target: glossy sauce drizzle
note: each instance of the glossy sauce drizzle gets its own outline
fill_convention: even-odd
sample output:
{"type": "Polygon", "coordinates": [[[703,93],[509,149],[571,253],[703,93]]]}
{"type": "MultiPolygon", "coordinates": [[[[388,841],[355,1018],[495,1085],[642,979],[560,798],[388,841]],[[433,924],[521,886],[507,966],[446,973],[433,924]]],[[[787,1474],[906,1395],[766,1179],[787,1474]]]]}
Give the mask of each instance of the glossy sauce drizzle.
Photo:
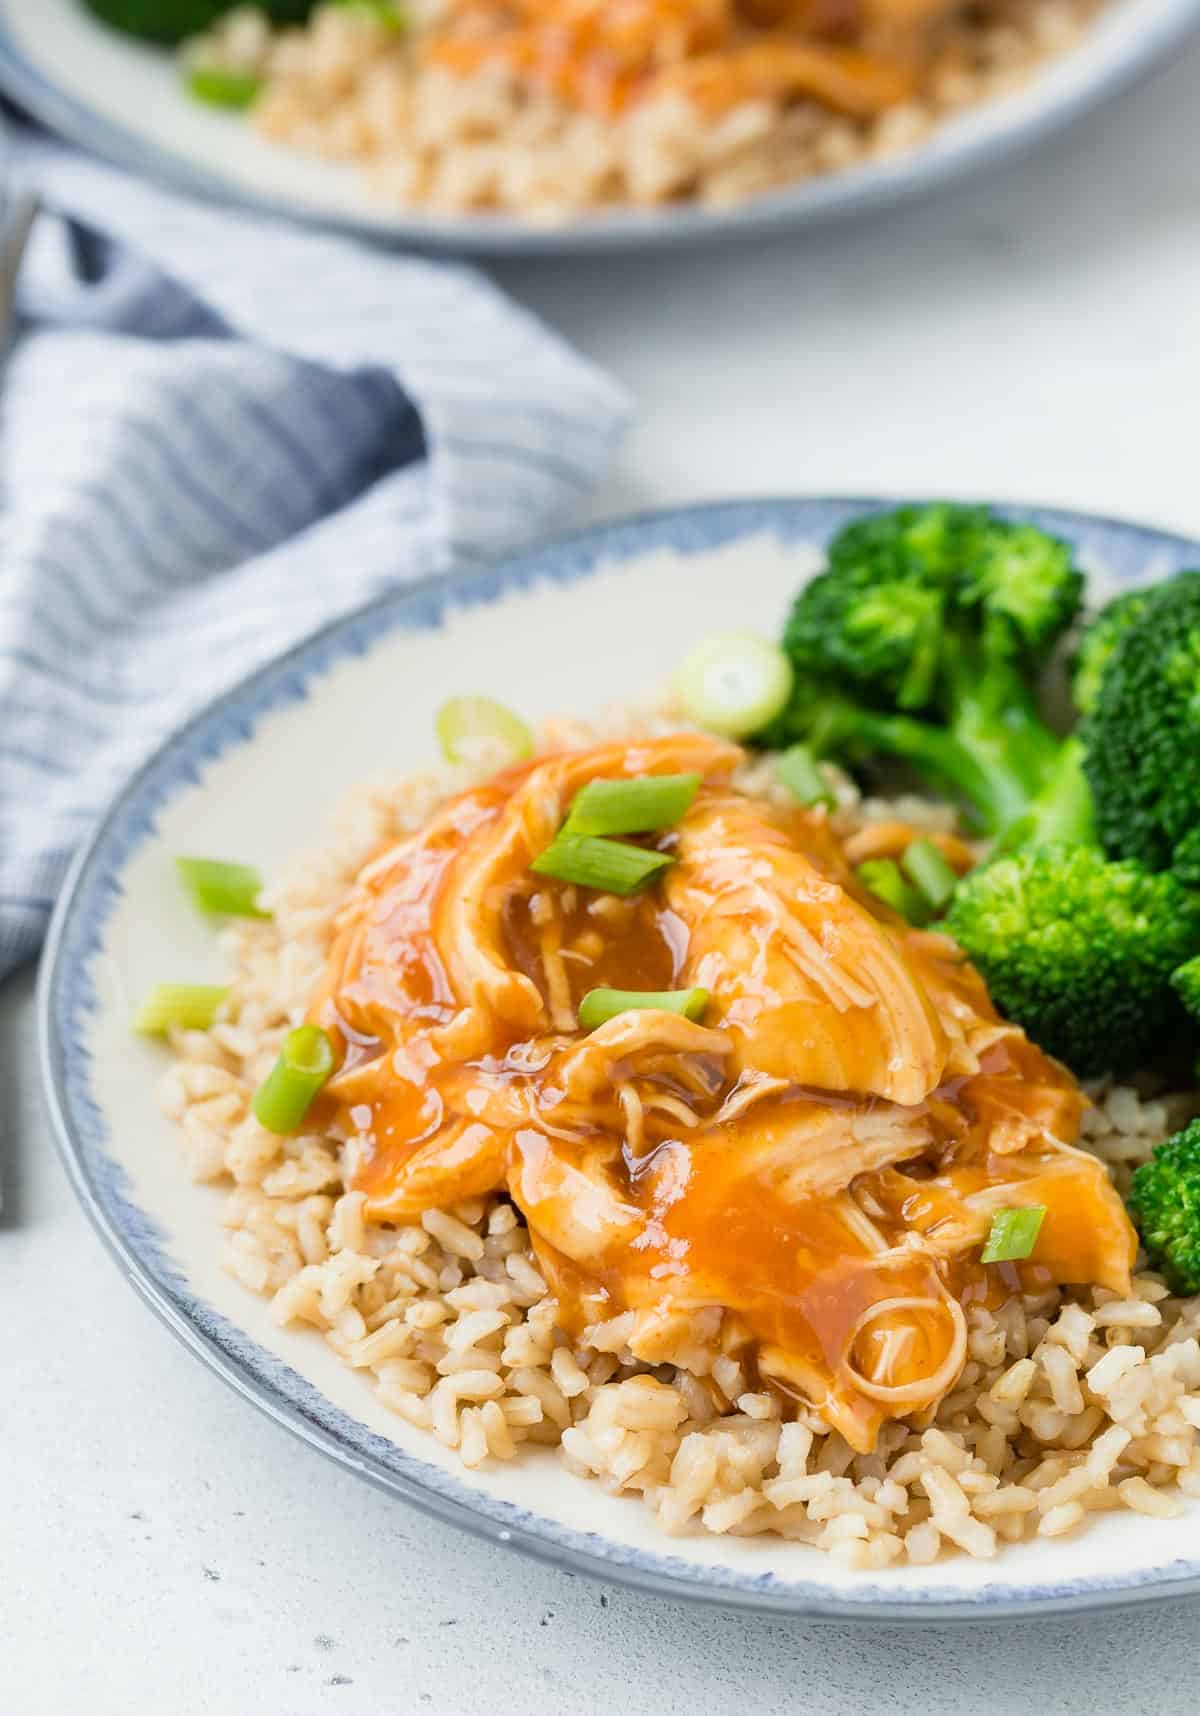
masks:
{"type": "Polygon", "coordinates": [[[1027,1281],[1090,1281],[1126,1291],[1135,1246],[1124,1210],[1097,1162],[1073,1148],[1083,1101],[1072,1078],[994,1014],[980,980],[945,938],[911,930],[861,893],[822,813],[788,814],[728,790],[737,752],[695,734],[562,756],[505,774],[444,808],[426,827],[368,864],[346,906],[310,1017],[333,1033],[345,1058],[325,1097],[324,1121],[356,1141],[356,1179],[374,1219],[400,1221],[483,1194],[507,1193],[522,1211],[567,1332],[632,1311],[634,1352],[649,1363],[671,1358],[706,1317],[764,1382],[820,1413],[857,1447],[871,1447],[881,1421],[933,1405],[952,1384],[965,1356],[964,1303],[1001,1301],[1027,1281]],[[663,885],[627,901],[544,880],[528,870],[584,780],[696,768],[707,782],[670,843],[679,860],[663,885]],[[667,989],[702,980],[714,989],[702,1026],[665,1013],[626,1013],[585,1037],[574,1014],[588,988],[667,989]],[[984,1271],[978,1250],[997,1207],[1040,1202],[1048,1211],[1034,1263],[984,1271]]]}

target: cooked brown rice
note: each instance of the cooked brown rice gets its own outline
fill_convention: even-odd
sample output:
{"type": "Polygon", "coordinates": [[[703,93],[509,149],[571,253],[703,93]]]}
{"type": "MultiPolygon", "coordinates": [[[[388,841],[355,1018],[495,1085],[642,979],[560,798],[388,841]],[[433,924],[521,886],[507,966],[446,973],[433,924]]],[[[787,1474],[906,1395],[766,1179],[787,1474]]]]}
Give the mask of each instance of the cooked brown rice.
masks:
{"type": "Polygon", "coordinates": [[[711,121],[680,96],[656,98],[613,120],[578,111],[548,94],[533,94],[500,71],[457,76],[433,67],[419,70],[409,42],[372,18],[368,9],[325,4],[303,29],[275,31],[253,6],[238,9],[187,52],[205,62],[259,75],[265,83],[252,117],[264,136],[302,150],[363,165],[373,191],[384,201],[444,211],[505,210],[548,222],[612,205],[654,205],[690,199],[712,206],[729,205],[784,184],[906,152],[921,143],[938,123],[961,110],[1013,92],[1045,62],[1070,48],[1096,14],[1100,0],[982,0],[946,32],[923,97],[890,108],[872,119],[855,121],[813,101],[747,100],[711,121]]]}
{"type": "MultiPolygon", "coordinates": [[[[264,896],[274,920],[237,922],[222,935],[234,972],[231,996],[211,1032],[176,1032],[161,1100],[179,1124],[193,1178],[227,1184],[225,1262],[244,1287],[270,1298],[277,1322],[310,1326],[397,1415],[455,1449],[469,1468],[520,1455],[526,1443],[554,1445],[571,1472],[642,1497],[668,1532],[775,1533],[820,1547],[856,1569],[931,1562],[948,1549],[990,1558],[1003,1543],[1075,1531],[1090,1513],[1120,1508],[1164,1518],[1200,1486],[1200,1301],[1175,1299],[1154,1272],[1137,1274],[1128,1300],[1104,1289],[1028,1294],[997,1312],[968,1308],[968,1363],[934,1417],[885,1424],[874,1453],[858,1454],[817,1419],[782,1422],[777,1398],[754,1391],[723,1341],[720,1309],[656,1322],[652,1347],[627,1313],[590,1327],[574,1345],[561,1332],[517,1210],[503,1197],[427,1212],[417,1226],[368,1225],[360,1192],[346,1191],[345,1147],[317,1133],[281,1139],[260,1129],[248,1107],[287,1030],[301,1019],[327,950],[333,917],[361,863],[382,842],[419,826],[440,801],[477,778],[449,768],[428,776],[360,788],[340,810],[330,844],[292,864],[264,896]]],[[[1084,1140],[1124,1184],[1132,1167],[1200,1105],[1198,1093],[1163,1097],[1108,1083],[1096,1087],[1084,1140]]],[[[922,800],[864,801],[843,780],[837,783],[842,831],[885,814],[944,828],[953,821],[946,809],[922,800]]],[[[680,725],[634,709],[616,714],[602,731],[616,738],[680,725]]],[[[596,739],[598,729],[560,722],[542,735],[548,746],[596,739]]],[[[767,792],[767,769],[746,770],[744,785],[767,792]]]]}

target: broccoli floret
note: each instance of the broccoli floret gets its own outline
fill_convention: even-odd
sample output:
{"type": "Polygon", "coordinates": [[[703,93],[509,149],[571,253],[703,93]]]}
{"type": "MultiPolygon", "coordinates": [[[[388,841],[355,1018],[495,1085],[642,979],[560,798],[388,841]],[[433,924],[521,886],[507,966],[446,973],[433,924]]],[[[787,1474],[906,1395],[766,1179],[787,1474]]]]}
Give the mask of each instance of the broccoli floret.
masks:
{"type": "Polygon", "coordinates": [[[871,564],[879,575],[907,579],[914,576],[948,585],[958,579],[964,562],[976,557],[981,540],[993,522],[988,508],[943,502],[883,510],[868,514],[842,528],[829,545],[828,560],[832,570],[847,571],[871,564]]]}
{"type": "Polygon", "coordinates": [[[1087,623],[1073,656],[1071,689],[1074,705],[1081,716],[1090,713],[1098,699],[1101,682],[1109,661],[1120,639],[1140,616],[1150,597],[1150,590],[1139,589],[1125,592],[1108,603],[1087,623]]]}
{"type": "Polygon", "coordinates": [[[940,589],[925,582],[924,576],[875,576],[873,566],[865,574],[860,568],[831,569],[818,575],[794,602],[782,643],[797,670],[807,674],[837,673],[847,685],[875,699],[885,699],[900,710],[920,710],[930,705],[940,668],[943,645],[944,599],[940,589]]]}
{"type": "Polygon", "coordinates": [[[1076,618],[1083,581],[1067,545],[1037,528],[996,519],[986,509],[939,504],[873,514],[844,528],[829,545],[828,568],[799,593],[785,630],[784,645],[797,668],[835,674],[871,699],[911,711],[940,708],[939,685],[945,646],[952,639],[972,653],[1039,663],[1076,618]]]}
{"type": "Polygon", "coordinates": [[[1140,613],[1116,641],[1104,671],[1095,704],[1082,723],[1081,735],[1086,751],[1085,771],[1094,797],[1100,838],[1110,856],[1134,858],[1156,871],[1181,863],[1190,880],[1200,873],[1200,691],[1200,571],[1185,571],[1150,592],[1140,613]]]}
{"type": "Polygon", "coordinates": [[[1182,881],[1190,886],[1200,887],[1200,822],[1178,841],[1174,849],[1172,868],[1175,875],[1182,881]]]}
{"type": "MultiPolygon", "coordinates": [[[[219,17],[233,9],[239,0],[85,0],[88,9],[112,28],[141,39],[171,45],[207,30],[219,17]]],[[[316,0],[256,0],[258,7],[277,23],[302,22],[312,10],[316,0]]]]}
{"type": "Polygon", "coordinates": [[[1169,873],[1150,873],[1134,862],[1109,862],[1096,847],[1059,845],[1025,847],[975,870],[958,885],[946,926],[981,972],[999,1012],[1023,1026],[1031,1038],[1081,1076],[1127,1071],[1143,1063],[1172,1038],[1179,1014],[1170,975],[1200,947],[1200,902],[1169,873]]]}
{"type": "MultiPolygon", "coordinates": [[[[857,724],[844,714],[851,707],[910,719],[892,735],[904,742],[892,751],[929,775],[926,758],[932,756],[932,778],[966,798],[984,829],[993,833],[1022,813],[1056,764],[1060,745],[1038,714],[1031,682],[1048,653],[1078,611],[1082,581],[1066,545],[1032,526],[1010,524],[981,509],[941,504],[871,515],[843,529],[830,546],[828,568],[798,594],[782,640],[797,674],[793,704],[773,734],[815,743],[813,706],[827,702],[832,684],[844,710],[842,721],[826,723],[827,739],[855,738],[870,717],[857,724]],[[930,733],[923,737],[914,716],[923,716],[930,733]]],[[[887,752],[883,734],[875,733],[874,749],[887,752]]],[[[852,749],[826,752],[852,762],[852,749]]]]}
{"type": "Polygon", "coordinates": [[[1128,1206],[1151,1262],[1160,1269],[1175,1293],[1189,1295],[1200,1292],[1200,1119],[1196,1119],[1155,1150],[1151,1159],[1139,1166],[1133,1174],[1128,1206]]]}
{"type": "Polygon", "coordinates": [[[986,510],[940,504],[871,514],[846,526],[830,543],[827,568],[798,595],[785,630],[784,646],[798,668],[817,673],[830,673],[871,700],[911,712],[932,706],[940,668],[948,605],[965,563],[978,557],[988,522],[986,510]]]}
{"type": "Polygon", "coordinates": [[[1171,981],[1173,987],[1188,1013],[1195,1020],[1200,1022],[1200,954],[1188,960],[1172,974],[1171,981]]]}
{"type": "Polygon", "coordinates": [[[1034,526],[991,521],[975,551],[965,563],[959,599],[965,608],[980,608],[997,648],[1014,649],[1029,660],[1041,663],[1075,620],[1082,598],[1083,576],[1075,566],[1069,545],[1034,526]]]}

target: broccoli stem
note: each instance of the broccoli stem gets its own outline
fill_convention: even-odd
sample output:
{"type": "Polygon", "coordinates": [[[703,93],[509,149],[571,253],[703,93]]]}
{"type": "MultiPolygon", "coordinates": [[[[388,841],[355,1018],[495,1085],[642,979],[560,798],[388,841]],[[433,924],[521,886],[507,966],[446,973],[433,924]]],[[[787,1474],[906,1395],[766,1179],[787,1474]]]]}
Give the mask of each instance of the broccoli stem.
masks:
{"type": "Polygon", "coordinates": [[[1041,792],[1056,766],[1062,742],[1045,727],[1024,677],[1004,657],[981,658],[974,650],[962,647],[953,655],[946,679],[947,726],[955,739],[987,778],[990,786],[988,821],[993,832],[1025,813],[1031,799],[1041,792]]]}
{"type": "Polygon", "coordinates": [[[995,832],[1004,826],[1028,800],[1026,790],[998,756],[987,757],[985,746],[971,747],[950,731],[943,731],[906,717],[868,717],[879,750],[909,763],[935,786],[962,798],[986,832],[995,832]]]}
{"type": "Polygon", "coordinates": [[[1084,748],[1080,740],[1073,736],[1062,743],[1058,755],[1042,789],[1033,799],[1025,811],[1005,827],[996,844],[996,852],[1010,852],[1021,846],[1066,843],[1077,845],[1094,845],[1096,841],[1093,800],[1083,769],[1084,748]]]}
{"type": "Polygon", "coordinates": [[[975,709],[962,709],[956,717],[948,733],[970,763],[981,785],[966,794],[978,811],[985,831],[995,833],[1023,814],[1037,785],[1027,769],[1014,762],[1010,741],[1004,730],[979,719],[975,709]]]}
{"type": "Polygon", "coordinates": [[[1000,756],[976,755],[952,733],[911,717],[881,713],[840,701],[829,703],[807,730],[809,741],[819,753],[836,758],[840,755],[879,754],[907,763],[936,788],[963,799],[985,832],[996,833],[1024,810],[1030,797],[1027,787],[1000,756]]]}
{"type": "MultiPolygon", "coordinates": [[[[805,741],[817,754],[852,764],[874,755],[890,757],[908,764],[934,789],[963,801],[982,833],[995,836],[1024,818],[1043,793],[1068,792],[1067,781],[1055,786],[1063,744],[1041,721],[1032,693],[1011,661],[997,652],[977,648],[965,637],[949,647],[941,688],[945,723],[867,707],[831,687],[801,684],[776,729],[763,735],[768,743],[805,741]]],[[[1071,793],[1082,790],[1077,761],[1068,772],[1071,793]]],[[[1049,802],[1039,815],[1052,816],[1049,802]]]]}

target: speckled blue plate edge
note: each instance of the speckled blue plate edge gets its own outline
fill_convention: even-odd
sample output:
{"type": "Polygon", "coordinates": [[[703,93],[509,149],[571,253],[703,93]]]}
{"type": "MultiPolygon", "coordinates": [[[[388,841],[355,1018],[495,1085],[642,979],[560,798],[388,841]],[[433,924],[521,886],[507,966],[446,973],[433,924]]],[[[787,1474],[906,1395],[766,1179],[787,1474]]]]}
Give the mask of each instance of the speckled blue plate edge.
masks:
{"type": "Polygon", "coordinates": [[[0,16],[0,90],[51,129],[118,165],[207,199],[248,206],[304,223],[425,250],[492,255],[560,255],[643,249],[668,249],[785,230],[853,217],[930,195],[987,168],[1026,157],[1043,142],[1146,76],[1200,21],[1200,0],[1173,0],[1169,10],[1136,38],[1122,57],[1100,62],[1091,74],[1061,97],[995,130],[964,138],[936,152],[918,147],[908,154],[779,189],[728,209],[712,210],[683,205],[662,211],[621,210],[546,228],[510,217],[489,214],[439,218],[402,215],[386,222],[309,206],[302,199],[249,191],[184,154],[151,146],[134,131],[98,113],[61,88],[24,54],[0,16]]]}
{"type": "MultiPolygon", "coordinates": [[[[957,1594],[952,1582],[906,1594],[871,1576],[848,1592],[820,1583],[697,1565],[665,1552],[653,1554],[536,1516],[396,1447],[330,1403],[310,1383],[191,1292],[165,1247],[163,1234],[130,1198],[123,1169],[110,1153],[106,1119],[91,1092],[86,1023],[97,1005],[90,972],[127,863],[153,831],[157,814],[176,793],[199,781],[206,764],[253,737],[259,719],[298,699],[337,661],[366,651],[396,629],[438,628],[448,609],[492,601],[510,591],[583,580],[600,567],[665,548],[691,554],[764,533],[786,541],[821,541],[850,516],[893,501],[879,499],[741,500],[655,513],[576,534],[517,558],[400,588],[321,630],[208,705],[168,740],[129,782],[74,862],[49,927],[38,985],[39,1060],[45,1100],[67,1176],[94,1226],[126,1277],[179,1339],[252,1404],[337,1463],[443,1520],[569,1569],[675,1597],[837,1621],[936,1621],[1047,1614],[1185,1595],[1200,1589],[1200,1559],[1181,1556],[1165,1567],[1068,1583],[987,1587],[957,1594]]],[[[1040,507],[1001,507],[1010,516],[1028,518],[1071,538],[1083,556],[1130,580],[1151,561],[1158,576],[1200,559],[1200,544],[1183,537],[1101,516],[1040,507]]]]}

